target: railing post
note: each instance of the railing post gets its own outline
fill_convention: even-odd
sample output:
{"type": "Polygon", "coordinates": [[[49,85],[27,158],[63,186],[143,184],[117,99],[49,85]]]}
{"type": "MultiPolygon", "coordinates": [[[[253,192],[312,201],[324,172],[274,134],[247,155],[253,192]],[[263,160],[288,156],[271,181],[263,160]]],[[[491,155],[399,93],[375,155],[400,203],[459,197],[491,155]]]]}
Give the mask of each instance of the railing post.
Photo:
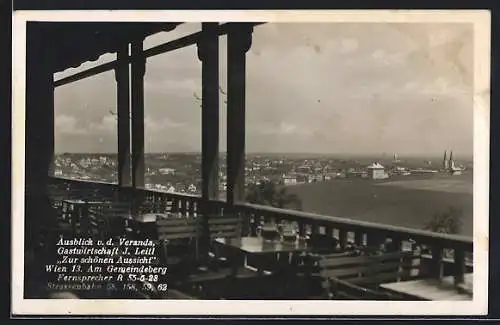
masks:
{"type": "Polygon", "coordinates": [[[359,246],[362,246],[364,244],[363,240],[364,234],[360,230],[356,230],[355,233],[355,244],[359,246]]]}
{"type": "Polygon", "coordinates": [[[325,225],[325,233],[326,237],[330,239],[331,238],[333,238],[333,230],[334,230],[332,226],[328,225],[325,225]]]}
{"type": "Polygon", "coordinates": [[[186,205],[187,201],[185,197],[182,197],[179,201],[179,214],[180,212],[181,216],[185,216],[187,211],[187,207],[186,205]]]}
{"type": "Polygon", "coordinates": [[[250,236],[252,233],[252,229],[251,218],[250,214],[246,211],[239,208],[234,207],[235,209],[236,210],[232,213],[236,216],[237,216],[240,222],[239,223],[241,227],[239,234],[243,237],[250,236]]]}
{"type": "Polygon", "coordinates": [[[443,274],[443,263],[442,259],[443,255],[443,247],[441,243],[435,242],[437,243],[433,243],[431,247],[432,253],[431,268],[431,272],[430,276],[433,278],[437,279],[441,279],[443,274]]]}
{"type": "Polygon", "coordinates": [[[341,229],[338,229],[339,233],[339,245],[341,249],[345,249],[347,245],[348,239],[348,234],[347,229],[343,228],[339,228],[341,229]]]}
{"type": "Polygon", "coordinates": [[[258,224],[260,221],[261,220],[258,220],[255,213],[251,213],[249,216],[250,224],[250,236],[254,237],[257,236],[257,232],[258,224]]]}
{"type": "MultiPolygon", "coordinates": [[[[402,243],[403,242],[401,238],[399,237],[392,236],[391,241],[390,247],[391,246],[392,246],[392,250],[397,251],[401,251],[403,250],[402,243]]],[[[412,252],[413,254],[413,250],[412,248],[412,252]]]]}
{"type": "Polygon", "coordinates": [[[454,284],[457,285],[464,283],[465,265],[465,251],[461,248],[463,247],[456,247],[454,250],[454,273],[453,271],[454,279],[454,284]]]}
{"type": "Polygon", "coordinates": [[[380,234],[376,232],[372,232],[368,234],[367,235],[367,245],[368,247],[379,248],[382,242],[382,238],[380,234]]]}
{"type": "Polygon", "coordinates": [[[319,229],[320,230],[319,224],[315,223],[312,223],[311,226],[311,236],[314,236],[319,234],[320,233],[319,229]]]}
{"type": "Polygon", "coordinates": [[[299,237],[304,238],[306,234],[305,231],[306,230],[305,223],[302,221],[298,221],[298,231],[299,237]]]}
{"type": "Polygon", "coordinates": [[[199,243],[198,248],[199,251],[197,252],[202,259],[208,257],[208,253],[210,245],[210,235],[209,220],[209,216],[213,214],[215,215],[215,206],[212,205],[210,201],[206,200],[201,200],[201,213],[197,215],[196,219],[198,224],[199,234],[198,239],[199,243]]]}

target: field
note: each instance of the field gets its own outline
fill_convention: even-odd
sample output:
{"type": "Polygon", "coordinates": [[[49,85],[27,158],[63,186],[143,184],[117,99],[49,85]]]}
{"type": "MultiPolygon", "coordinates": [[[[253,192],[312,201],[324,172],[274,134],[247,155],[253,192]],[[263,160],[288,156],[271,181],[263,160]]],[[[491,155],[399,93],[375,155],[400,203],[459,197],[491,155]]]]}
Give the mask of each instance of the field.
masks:
{"type": "Polygon", "coordinates": [[[375,181],[359,179],[337,179],[327,182],[306,184],[287,187],[288,192],[297,194],[301,198],[304,211],[327,215],[407,227],[422,229],[432,217],[434,213],[445,210],[451,206],[463,209],[462,235],[472,236],[473,214],[472,176],[470,172],[460,176],[438,175],[409,176],[385,181],[375,181]]]}

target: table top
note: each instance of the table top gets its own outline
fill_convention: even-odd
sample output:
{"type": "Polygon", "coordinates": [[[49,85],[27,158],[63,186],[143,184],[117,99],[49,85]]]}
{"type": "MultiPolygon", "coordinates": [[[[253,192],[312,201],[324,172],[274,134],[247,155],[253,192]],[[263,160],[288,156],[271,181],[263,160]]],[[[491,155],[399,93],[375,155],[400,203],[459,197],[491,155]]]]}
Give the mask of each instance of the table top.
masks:
{"type": "Polygon", "coordinates": [[[62,202],[70,204],[80,205],[87,204],[101,204],[108,203],[105,201],[89,200],[73,199],[63,199],[62,202]]]}
{"type": "Polygon", "coordinates": [[[85,204],[85,201],[78,199],[63,199],[62,202],[70,204],[85,204]]]}
{"type": "Polygon", "coordinates": [[[309,248],[304,240],[298,240],[294,242],[286,242],[278,240],[269,241],[265,240],[261,237],[244,237],[240,238],[233,238],[229,239],[221,238],[216,238],[215,241],[217,243],[235,248],[247,253],[257,254],[270,253],[285,253],[307,251],[309,248]]]}
{"type": "MultiPolygon", "coordinates": [[[[468,300],[472,300],[471,294],[461,292],[453,285],[453,276],[447,276],[440,280],[434,279],[422,279],[418,280],[394,282],[394,283],[381,284],[380,287],[394,292],[408,295],[434,301],[445,301],[468,300]]],[[[472,280],[473,278],[472,273],[464,275],[464,286],[468,292],[472,292],[472,280]]]]}
{"type": "Polygon", "coordinates": [[[167,218],[171,217],[171,213],[152,213],[138,214],[134,214],[130,212],[125,212],[114,215],[117,217],[120,217],[128,220],[132,220],[136,222],[145,223],[154,223],[163,218],[167,218]]]}

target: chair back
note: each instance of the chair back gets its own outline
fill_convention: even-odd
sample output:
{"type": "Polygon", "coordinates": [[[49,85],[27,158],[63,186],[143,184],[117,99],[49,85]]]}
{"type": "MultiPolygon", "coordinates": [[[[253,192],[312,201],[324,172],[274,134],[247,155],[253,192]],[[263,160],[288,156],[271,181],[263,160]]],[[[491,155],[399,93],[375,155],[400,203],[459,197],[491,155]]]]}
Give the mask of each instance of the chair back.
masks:
{"type": "Polygon", "coordinates": [[[327,294],[331,299],[340,300],[400,300],[399,297],[394,296],[387,292],[365,288],[351,283],[347,281],[335,278],[329,278],[328,281],[327,294]]]}
{"type": "Polygon", "coordinates": [[[209,230],[210,238],[240,238],[242,233],[242,223],[240,218],[236,216],[226,215],[212,215],[208,217],[208,226],[209,230]]]}
{"type": "Polygon", "coordinates": [[[163,245],[163,256],[167,261],[167,257],[178,255],[185,255],[185,253],[190,251],[196,256],[198,255],[198,226],[196,218],[184,218],[171,217],[169,218],[163,218],[157,221],[157,226],[158,238],[163,245]],[[194,242],[194,252],[191,251],[194,242]],[[169,252],[166,252],[168,248],[169,252]]]}
{"type": "Polygon", "coordinates": [[[411,252],[396,252],[394,253],[383,253],[375,255],[344,256],[337,254],[323,255],[319,261],[320,275],[324,278],[335,278],[345,280],[351,283],[367,285],[376,285],[389,282],[396,282],[406,275],[411,267],[411,252]]]}

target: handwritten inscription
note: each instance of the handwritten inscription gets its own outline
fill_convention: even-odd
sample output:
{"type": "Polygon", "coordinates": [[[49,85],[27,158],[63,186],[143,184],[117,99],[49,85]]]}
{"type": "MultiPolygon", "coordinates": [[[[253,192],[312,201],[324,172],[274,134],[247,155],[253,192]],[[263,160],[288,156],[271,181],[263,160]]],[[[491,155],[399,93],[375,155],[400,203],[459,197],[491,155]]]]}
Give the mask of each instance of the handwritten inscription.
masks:
{"type": "Polygon", "coordinates": [[[157,243],[149,239],[141,240],[132,240],[125,238],[98,240],[90,238],[60,238],[56,244],[57,259],[54,264],[46,264],[44,270],[49,276],[48,288],[52,290],[104,291],[108,293],[124,291],[166,291],[167,287],[166,281],[167,267],[161,265],[158,254],[161,250],[157,249],[157,243]]]}

